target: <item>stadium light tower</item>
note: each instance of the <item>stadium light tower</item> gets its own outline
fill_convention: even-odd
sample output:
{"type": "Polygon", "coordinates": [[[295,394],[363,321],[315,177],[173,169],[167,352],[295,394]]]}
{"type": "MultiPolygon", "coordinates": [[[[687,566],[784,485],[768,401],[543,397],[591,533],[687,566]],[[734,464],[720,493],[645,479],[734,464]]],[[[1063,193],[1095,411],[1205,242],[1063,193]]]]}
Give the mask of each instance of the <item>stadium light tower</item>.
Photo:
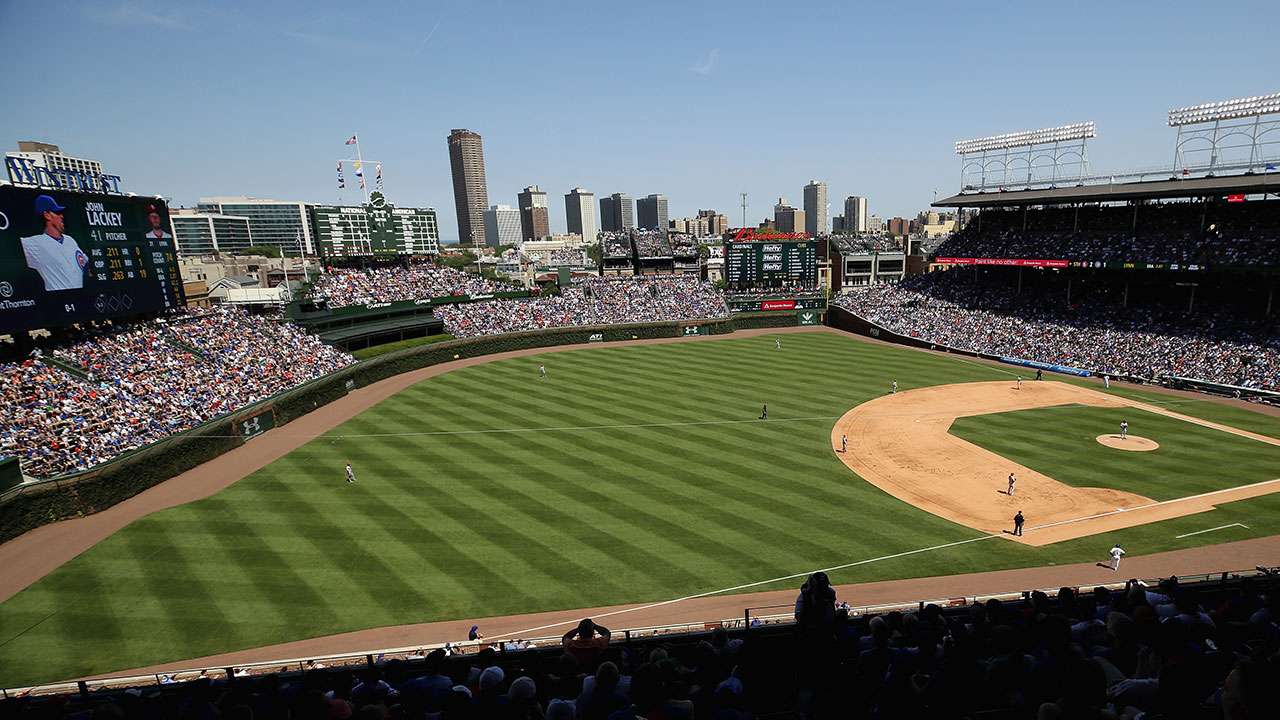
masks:
{"type": "Polygon", "coordinates": [[[1280,132],[1266,139],[1267,134],[1280,129],[1280,118],[1263,118],[1280,113],[1280,93],[1265,95],[1191,106],[1169,111],[1166,124],[1178,129],[1173,170],[1189,174],[1192,170],[1212,172],[1219,169],[1248,170],[1280,157],[1280,152],[1267,152],[1280,148],[1280,132]],[[1196,157],[1205,153],[1209,155],[1207,162],[1195,162],[1196,157]]]}
{"type": "Polygon", "coordinates": [[[962,159],[961,190],[982,189],[1015,185],[1052,184],[1064,180],[1081,179],[1089,174],[1087,139],[1096,137],[1095,122],[1089,121],[1036,130],[1015,132],[956,142],[955,151],[962,159]]]}

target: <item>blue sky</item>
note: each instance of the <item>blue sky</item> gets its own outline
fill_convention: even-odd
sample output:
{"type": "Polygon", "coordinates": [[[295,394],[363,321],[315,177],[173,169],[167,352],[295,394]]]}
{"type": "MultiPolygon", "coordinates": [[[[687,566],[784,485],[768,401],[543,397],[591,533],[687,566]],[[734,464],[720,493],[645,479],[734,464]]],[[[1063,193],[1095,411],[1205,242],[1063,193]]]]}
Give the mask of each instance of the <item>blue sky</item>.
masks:
{"type": "Polygon", "coordinates": [[[1280,91],[1280,46],[1270,37],[1280,18],[1280,3],[1126,2],[1029,3],[525,2],[160,2],[149,0],[0,0],[0,45],[7,60],[1,81],[0,147],[14,151],[18,140],[52,141],[70,154],[98,159],[133,192],[170,196],[177,205],[193,205],[200,196],[236,194],[322,202],[356,202],[351,173],[340,197],[333,166],[350,151],[341,142],[358,130],[365,157],[382,161],[389,199],[395,204],[436,207],[444,241],[457,240],[446,139],[450,128],[468,128],[483,135],[490,202],[515,205],[519,189],[535,183],[550,194],[552,230],[564,230],[563,194],[578,185],[596,193],[666,194],[674,218],[712,207],[739,223],[739,192],[749,192],[751,224],[766,216],[780,195],[798,206],[810,178],[826,182],[834,216],[847,195],[866,195],[873,214],[910,216],[960,185],[955,140],[1090,120],[1099,126],[1089,151],[1095,172],[1171,163],[1175,133],[1163,123],[1169,108],[1280,91]]]}

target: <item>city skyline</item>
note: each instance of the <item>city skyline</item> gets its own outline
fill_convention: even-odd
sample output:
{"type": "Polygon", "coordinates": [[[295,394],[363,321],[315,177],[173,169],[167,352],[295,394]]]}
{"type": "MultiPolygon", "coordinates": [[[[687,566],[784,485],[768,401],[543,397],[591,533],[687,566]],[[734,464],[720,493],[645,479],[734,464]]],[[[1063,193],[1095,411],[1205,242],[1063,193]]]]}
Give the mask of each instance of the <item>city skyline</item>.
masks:
{"type": "MultiPolygon", "coordinates": [[[[642,16],[618,23],[620,11],[576,4],[536,8],[487,0],[465,13],[437,3],[357,14],[334,2],[302,5],[230,2],[211,7],[141,0],[92,2],[57,1],[59,52],[49,53],[35,28],[46,9],[41,3],[7,3],[0,7],[0,40],[14,57],[31,58],[32,72],[6,73],[0,91],[35,105],[56,80],[58,112],[13,112],[0,119],[0,137],[9,152],[21,141],[53,142],[70,155],[98,160],[132,193],[170,196],[176,205],[193,206],[204,196],[233,195],[330,204],[358,203],[356,183],[339,192],[332,166],[349,155],[343,141],[358,132],[364,156],[382,160],[386,197],[396,205],[436,208],[444,242],[457,241],[449,156],[441,137],[462,126],[484,136],[488,197],[508,200],[533,183],[554,196],[581,186],[601,198],[618,191],[639,199],[659,190],[669,200],[669,217],[691,217],[708,206],[737,219],[740,192],[750,193],[749,225],[771,214],[771,198],[798,197],[814,177],[827,185],[829,198],[864,197],[880,217],[911,217],[960,187],[956,140],[1093,120],[1099,131],[1089,150],[1095,174],[1171,163],[1176,132],[1163,123],[1169,109],[1276,91],[1273,68],[1280,52],[1266,43],[1222,44],[1208,56],[1170,51],[1169,42],[1193,29],[1194,3],[1083,4],[1073,19],[1042,6],[1009,8],[996,2],[959,7],[857,6],[819,2],[802,17],[789,17],[762,3],[697,6],[658,2],[642,16]],[[535,59],[546,74],[587,78],[585,67],[644,69],[662,102],[637,104],[634,93],[610,98],[584,82],[491,90],[492,81],[522,59],[535,59]],[[812,44],[801,54],[784,38],[803,32],[815,13],[829,26],[866,26],[855,53],[836,42],[812,44]],[[496,38],[541,37],[537,49],[499,41],[476,53],[465,31],[470,13],[491,17],[496,38]],[[1087,38],[1092,51],[1068,63],[1041,53],[1046,34],[1069,31],[1087,38]],[[798,112],[751,100],[772,86],[828,99],[819,109],[798,112]],[[1009,42],[982,48],[956,45],[951,29],[976,22],[991,23],[1009,42]],[[223,102],[184,103],[180,90],[202,80],[219,86],[223,102]],[[1149,68],[1178,82],[1134,82],[1130,69],[1149,68]],[[714,26],[720,30],[691,42],[672,27],[714,26]],[[993,67],[1001,70],[1000,84],[981,84],[993,67]],[[452,59],[466,55],[467,65],[442,71],[452,59]]],[[[1274,3],[1240,3],[1215,9],[1215,18],[1226,26],[1259,27],[1280,16],[1274,3]]],[[[551,212],[551,231],[564,232],[567,217],[551,212]]]]}

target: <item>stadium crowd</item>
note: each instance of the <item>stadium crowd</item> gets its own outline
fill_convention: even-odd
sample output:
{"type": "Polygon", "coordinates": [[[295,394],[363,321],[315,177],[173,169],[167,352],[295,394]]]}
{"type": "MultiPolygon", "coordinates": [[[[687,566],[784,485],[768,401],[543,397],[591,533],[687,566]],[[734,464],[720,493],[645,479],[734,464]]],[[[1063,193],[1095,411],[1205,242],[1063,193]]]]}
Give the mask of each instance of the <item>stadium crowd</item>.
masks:
{"type": "Polygon", "coordinates": [[[681,257],[698,257],[700,254],[700,247],[697,239],[694,235],[686,233],[670,233],[668,237],[674,255],[681,257]]]}
{"type": "Polygon", "coordinates": [[[1199,203],[1168,203],[1147,205],[1079,208],[1049,208],[1027,213],[1025,220],[1022,211],[1004,210],[986,211],[940,245],[935,254],[940,257],[1057,259],[1106,262],[1135,261],[1207,265],[1280,265],[1280,201],[1257,201],[1209,206],[1199,203]]]}
{"type": "Polygon", "coordinates": [[[561,248],[547,252],[545,264],[549,267],[555,267],[563,265],[576,266],[594,266],[585,250],[566,248],[561,248]]]}
{"type": "Polygon", "coordinates": [[[307,296],[313,298],[326,298],[330,307],[335,308],[363,304],[448,296],[517,291],[521,289],[507,283],[488,279],[473,274],[427,262],[412,262],[406,266],[397,264],[364,268],[329,268],[315,283],[307,296]]]}
{"type": "Polygon", "coordinates": [[[832,303],[894,332],[948,347],[1090,370],[1094,373],[1155,379],[1172,376],[1267,390],[1280,390],[1280,328],[1274,319],[1251,321],[1230,306],[1212,306],[1189,313],[1166,304],[1124,306],[1106,287],[1089,295],[1075,294],[1069,305],[1059,289],[1017,292],[1013,286],[971,281],[971,271],[954,270],[909,277],[900,283],[857,287],[832,299],[832,303]]]}
{"type": "Polygon", "coordinates": [[[636,230],[633,241],[639,258],[672,257],[673,253],[671,245],[665,233],[649,230],[636,230]]]}
{"type": "Polygon", "coordinates": [[[91,697],[7,698],[1,708],[14,716],[124,720],[176,718],[299,720],[338,718],[413,720],[495,719],[502,720],[665,720],[773,718],[1056,720],[1247,720],[1280,717],[1280,594],[1273,575],[1219,583],[1185,584],[1172,577],[1151,586],[1136,580],[1088,589],[1062,588],[1053,593],[1032,590],[1013,602],[994,599],[946,608],[931,603],[911,611],[856,616],[840,601],[823,572],[809,576],[796,599],[794,624],[727,631],[723,626],[691,636],[622,637],[586,618],[562,637],[558,648],[525,649],[521,642],[462,656],[439,649],[353,668],[327,668],[311,662],[305,672],[236,676],[234,683],[202,677],[179,686],[155,686],[96,693],[91,697]]]}
{"type": "Polygon", "coordinates": [[[436,314],[445,324],[446,331],[456,337],[468,337],[560,327],[727,317],[728,313],[724,301],[711,284],[683,276],[626,276],[614,278],[589,278],[577,280],[558,295],[546,295],[525,299],[501,299],[437,307],[436,314]]]}
{"type": "Polygon", "coordinates": [[[597,234],[603,257],[621,257],[630,258],[632,254],[632,240],[630,231],[617,232],[613,231],[601,231],[597,234]]]}
{"type": "Polygon", "coordinates": [[[903,252],[903,245],[900,239],[883,235],[861,235],[857,236],[832,236],[831,241],[839,251],[852,253],[893,252],[903,252]]]}
{"type": "Polygon", "coordinates": [[[78,340],[36,354],[21,363],[0,364],[0,455],[20,457],[24,473],[39,478],[79,471],[354,363],[354,359],[294,327],[232,309],[216,308],[104,331],[90,331],[78,340]],[[85,373],[79,378],[49,360],[49,356],[85,373]]]}

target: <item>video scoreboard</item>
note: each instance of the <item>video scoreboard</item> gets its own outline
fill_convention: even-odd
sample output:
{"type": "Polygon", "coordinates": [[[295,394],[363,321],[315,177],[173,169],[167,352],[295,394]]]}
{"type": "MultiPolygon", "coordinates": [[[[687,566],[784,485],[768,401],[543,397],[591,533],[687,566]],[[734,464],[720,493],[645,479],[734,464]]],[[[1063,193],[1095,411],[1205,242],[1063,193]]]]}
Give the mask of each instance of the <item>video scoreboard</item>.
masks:
{"type": "Polygon", "coordinates": [[[725,280],[732,286],[798,286],[807,287],[816,286],[818,282],[817,261],[817,242],[811,239],[801,240],[726,241],[724,246],[725,270],[725,280]]]}
{"type": "Polygon", "coordinates": [[[66,325],[177,308],[185,304],[174,241],[169,231],[168,207],[162,199],[0,185],[0,334],[66,325]]]}

